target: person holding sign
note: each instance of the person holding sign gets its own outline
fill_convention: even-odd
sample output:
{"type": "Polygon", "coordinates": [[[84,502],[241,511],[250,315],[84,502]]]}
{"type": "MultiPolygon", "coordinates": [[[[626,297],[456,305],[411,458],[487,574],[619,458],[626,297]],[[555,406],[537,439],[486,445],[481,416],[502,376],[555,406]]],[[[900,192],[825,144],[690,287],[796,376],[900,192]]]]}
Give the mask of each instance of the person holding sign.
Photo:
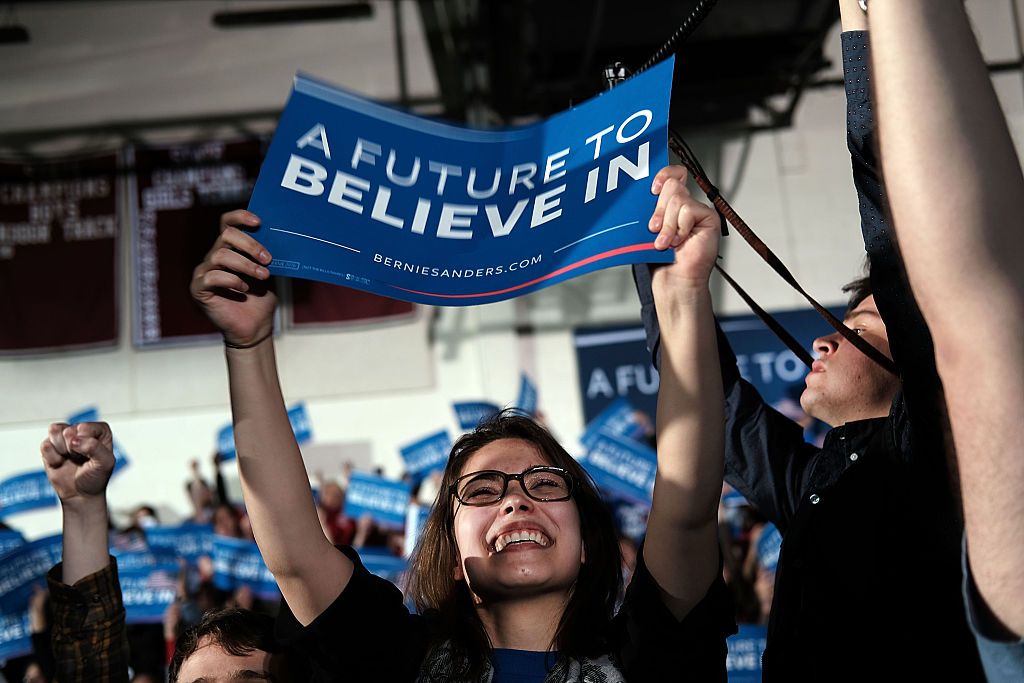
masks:
{"type": "Polygon", "coordinates": [[[725,680],[725,637],[735,631],[731,602],[722,579],[717,540],[717,507],[723,468],[722,385],[715,362],[716,347],[708,279],[717,254],[720,226],[715,212],[691,198],[658,209],[664,217],[655,245],[660,251],[675,250],[676,263],[656,270],[654,282],[665,337],[658,419],[658,465],[646,542],[620,611],[613,613],[621,582],[619,551],[612,519],[582,467],[540,426],[523,416],[502,412],[455,444],[443,475],[442,490],[412,564],[410,592],[420,614],[410,615],[397,588],[370,575],[350,548],[335,548],[321,530],[299,449],[289,426],[276,368],[272,330],[276,297],[267,287],[271,254],[247,232],[259,225],[259,217],[244,210],[224,214],[219,238],[194,272],[191,293],[224,336],[240,475],[256,539],[287,603],[278,631],[308,655],[321,680],[483,680],[580,681],[725,680]]]}
{"type": "MultiPolygon", "coordinates": [[[[869,43],[864,12],[856,0],[840,0],[844,68],[847,93],[847,134],[861,214],[861,229],[870,264],[870,277],[853,283],[845,324],[894,364],[897,375],[868,357],[837,332],[813,341],[817,354],[800,400],[805,412],[831,426],[820,449],[805,442],[802,427],[770,407],[751,384],[742,379],[724,335],[719,335],[719,354],[726,398],[726,480],[783,534],[762,670],[765,681],[851,679],[984,681],[984,672],[961,605],[961,523],[947,464],[942,393],[930,335],[908,285],[885,212],[874,142],[869,43]]],[[[641,269],[637,273],[649,349],[658,357],[660,305],[641,269]]],[[[662,203],[687,201],[686,170],[672,166],[655,176],[662,203]]],[[[872,5],[900,6],[903,0],[872,0],[872,5]]],[[[906,22],[893,22],[899,34],[906,22]]]]}
{"type": "Polygon", "coordinates": [[[1009,128],[962,3],[951,0],[873,0],[867,13],[871,27],[882,158],[894,222],[911,285],[935,339],[937,368],[944,386],[962,491],[966,535],[964,591],[969,617],[990,682],[1024,681],[1024,465],[1016,432],[1024,420],[1021,397],[1024,384],[1024,269],[1020,261],[1024,243],[1019,221],[1024,210],[1024,179],[1009,128]]]}

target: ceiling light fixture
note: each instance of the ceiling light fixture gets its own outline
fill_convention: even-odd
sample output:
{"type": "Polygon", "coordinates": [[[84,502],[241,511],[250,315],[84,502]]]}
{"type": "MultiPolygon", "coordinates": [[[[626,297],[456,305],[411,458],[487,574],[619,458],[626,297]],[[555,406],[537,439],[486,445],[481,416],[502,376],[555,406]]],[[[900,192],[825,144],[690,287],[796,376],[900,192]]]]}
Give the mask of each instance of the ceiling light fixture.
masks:
{"type": "Polygon", "coordinates": [[[349,2],[333,5],[299,6],[288,6],[274,9],[225,11],[215,13],[212,19],[215,26],[222,29],[245,28],[282,24],[343,20],[365,19],[373,16],[373,9],[369,2],[349,2]]]}

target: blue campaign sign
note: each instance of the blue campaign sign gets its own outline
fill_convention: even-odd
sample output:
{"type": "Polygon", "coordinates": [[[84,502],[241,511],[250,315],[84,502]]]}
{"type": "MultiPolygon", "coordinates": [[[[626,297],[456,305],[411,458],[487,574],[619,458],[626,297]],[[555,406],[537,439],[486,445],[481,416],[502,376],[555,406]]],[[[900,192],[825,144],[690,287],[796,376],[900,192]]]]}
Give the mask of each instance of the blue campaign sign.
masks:
{"type": "Polygon", "coordinates": [[[304,402],[299,402],[289,408],[287,412],[289,421],[297,442],[301,444],[309,442],[313,440],[312,426],[304,402]]]}
{"type": "MultiPolygon", "coordinates": [[[[299,402],[287,409],[289,421],[298,444],[303,444],[313,440],[312,427],[304,402],[299,402]]],[[[216,446],[224,461],[230,461],[237,457],[233,433],[233,425],[229,423],[217,431],[216,446]]]]}
{"type": "Polygon", "coordinates": [[[29,596],[32,592],[32,583],[39,583],[45,585],[45,576],[51,567],[61,560],[62,548],[62,534],[56,534],[23,545],[9,552],[0,559],[0,613],[10,614],[17,610],[27,608],[29,596]]]}
{"type": "Polygon", "coordinates": [[[492,403],[484,401],[477,401],[473,402],[462,402],[454,403],[453,406],[460,428],[464,430],[474,430],[480,422],[489,418],[500,411],[500,407],[492,403]]]}
{"type": "Polygon", "coordinates": [[[521,377],[519,392],[516,402],[516,407],[523,412],[534,417],[537,413],[538,405],[538,396],[537,387],[529,377],[524,372],[521,377]]]}
{"type": "Polygon", "coordinates": [[[0,558],[8,552],[17,548],[27,543],[24,538],[18,531],[11,530],[0,531],[0,558]]]}
{"type": "Polygon", "coordinates": [[[727,638],[727,674],[729,683],[761,683],[761,664],[767,636],[767,627],[762,625],[740,624],[738,628],[738,633],[727,638]]]}
{"type": "Polygon", "coordinates": [[[624,399],[646,415],[652,424],[655,416],[659,377],[650,360],[650,354],[646,351],[645,335],[642,327],[581,328],[575,331],[575,344],[585,422],[589,423],[618,398],[624,399]]]}
{"type": "Polygon", "coordinates": [[[606,434],[598,434],[582,463],[597,485],[608,493],[635,503],[650,503],[657,467],[656,454],[654,450],[642,444],[606,434]]]}
{"type": "Polygon", "coordinates": [[[467,305],[505,300],[604,267],[644,261],[671,262],[673,254],[654,251],[647,223],[656,203],[649,186],[654,173],[667,163],[667,124],[674,60],[670,58],[612,90],[536,125],[497,131],[480,131],[423,118],[374,103],[303,75],[297,75],[248,207],[263,219],[256,236],[274,256],[270,269],[276,275],[322,280],[409,301],[437,305],[467,305]]]}
{"type": "MultiPolygon", "coordinates": [[[[95,422],[100,421],[98,408],[94,407],[88,407],[72,415],[67,418],[67,423],[72,425],[87,422],[95,422]]],[[[112,439],[112,448],[115,458],[115,462],[114,473],[116,474],[130,463],[126,454],[120,446],[116,439],[112,439]]]]}
{"type": "Polygon", "coordinates": [[[729,508],[748,507],[749,503],[743,495],[735,489],[729,487],[723,494],[721,500],[723,506],[729,508]]]}
{"type": "Polygon", "coordinates": [[[145,529],[146,540],[149,548],[153,553],[171,555],[183,558],[192,565],[202,556],[212,556],[214,535],[211,525],[205,524],[186,523],[178,526],[158,526],[145,529]]]}
{"type": "Polygon", "coordinates": [[[778,529],[771,523],[767,523],[762,530],[757,542],[757,555],[760,567],[770,571],[775,571],[778,563],[782,542],[782,536],[778,529]]]}
{"type": "Polygon", "coordinates": [[[638,411],[625,399],[617,399],[610,404],[595,417],[586,427],[580,441],[588,450],[592,448],[599,434],[605,434],[629,440],[640,441],[647,435],[647,429],[653,426],[645,420],[644,415],[638,411]]]}
{"type": "Polygon", "coordinates": [[[257,598],[271,600],[280,598],[280,593],[273,575],[266,566],[255,542],[216,535],[214,539],[212,560],[214,569],[214,583],[220,590],[233,591],[244,586],[249,587],[257,598]]]}
{"type": "Polygon", "coordinates": [[[443,470],[447,463],[452,444],[451,439],[447,430],[442,430],[401,448],[400,453],[406,465],[406,470],[417,480],[421,479],[426,475],[435,470],[443,470]]]}
{"type": "Polygon", "coordinates": [[[163,615],[168,606],[174,602],[177,596],[177,582],[179,567],[175,562],[157,564],[152,566],[122,569],[119,562],[118,573],[122,591],[123,602],[126,610],[126,620],[128,624],[162,623],[163,615]]]}
{"type": "Polygon", "coordinates": [[[31,654],[33,650],[31,638],[30,622],[27,607],[9,611],[0,610],[0,665],[5,664],[7,660],[31,654]]]}
{"type": "Polygon", "coordinates": [[[163,564],[172,563],[177,565],[177,556],[169,553],[161,552],[154,552],[144,549],[119,550],[111,547],[110,554],[117,560],[118,571],[144,571],[163,564]]]}
{"type": "Polygon", "coordinates": [[[606,495],[606,501],[612,509],[617,529],[624,535],[638,544],[642,541],[646,534],[648,518],[650,511],[650,501],[639,503],[606,495]]]}
{"type": "Polygon", "coordinates": [[[352,474],[346,492],[344,514],[356,520],[366,514],[370,515],[379,525],[400,528],[405,525],[406,513],[410,500],[411,488],[407,483],[393,481],[383,478],[357,472],[352,474]]]}
{"type": "Polygon", "coordinates": [[[217,452],[220,453],[224,461],[236,459],[236,452],[233,431],[233,424],[229,423],[218,430],[216,438],[217,443],[216,448],[217,452]]]}
{"type": "Polygon", "coordinates": [[[405,557],[393,555],[387,548],[371,548],[365,547],[358,550],[360,559],[369,572],[398,585],[401,575],[406,570],[408,563],[405,557]]]}
{"type": "Polygon", "coordinates": [[[16,475],[0,482],[0,518],[26,511],[45,508],[54,507],[58,504],[58,498],[47,478],[45,471],[40,470],[16,475]]]}
{"type": "Polygon", "coordinates": [[[410,504],[407,513],[404,544],[404,553],[406,557],[411,556],[421,538],[432,508],[429,506],[417,504],[410,504]]]}

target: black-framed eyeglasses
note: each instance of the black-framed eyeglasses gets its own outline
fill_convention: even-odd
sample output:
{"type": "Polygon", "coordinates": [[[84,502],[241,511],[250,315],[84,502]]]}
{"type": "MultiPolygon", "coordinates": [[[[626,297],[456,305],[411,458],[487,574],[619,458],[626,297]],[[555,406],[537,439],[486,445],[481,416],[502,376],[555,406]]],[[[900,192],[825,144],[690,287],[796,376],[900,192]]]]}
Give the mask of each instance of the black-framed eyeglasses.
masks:
{"type": "Polygon", "coordinates": [[[536,466],[529,468],[518,474],[511,474],[496,470],[484,470],[467,474],[460,477],[449,487],[449,493],[465,506],[485,506],[497,504],[506,496],[509,480],[518,480],[525,495],[533,500],[541,502],[556,502],[570,499],[574,488],[574,479],[568,471],[562,468],[546,466],[536,466]]]}

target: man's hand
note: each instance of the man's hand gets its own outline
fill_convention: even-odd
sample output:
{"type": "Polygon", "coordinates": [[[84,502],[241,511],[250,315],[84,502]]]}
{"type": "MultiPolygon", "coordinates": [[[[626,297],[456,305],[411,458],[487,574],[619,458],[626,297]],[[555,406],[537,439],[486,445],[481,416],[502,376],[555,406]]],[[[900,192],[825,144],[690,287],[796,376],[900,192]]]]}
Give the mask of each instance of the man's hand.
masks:
{"type": "Polygon", "coordinates": [[[47,439],[42,442],[40,450],[48,479],[65,507],[78,505],[90,501],[104,501],[106,488],[115,464],[111,431],[108,425],[100,421],[71,425],[56,423],[50,425],[47,439]]]}

